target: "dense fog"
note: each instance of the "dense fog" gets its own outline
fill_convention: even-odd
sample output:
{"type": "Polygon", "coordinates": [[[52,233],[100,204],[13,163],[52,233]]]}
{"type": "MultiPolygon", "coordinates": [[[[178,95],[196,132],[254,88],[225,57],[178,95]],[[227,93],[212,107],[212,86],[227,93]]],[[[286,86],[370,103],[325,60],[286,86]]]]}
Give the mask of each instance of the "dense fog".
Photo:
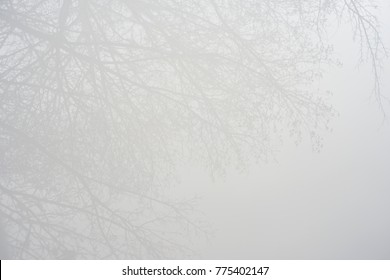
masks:
{"type": "Polygon", "coordinates": [[[92,1],[70,0],[0,1],[0,257],[5,259],[279,259],[390,259],[390,173],[389,78],[390,2],[383,0],[274,0],[207,0],[193,1],[165,0],[102,0],[92,1]]]}

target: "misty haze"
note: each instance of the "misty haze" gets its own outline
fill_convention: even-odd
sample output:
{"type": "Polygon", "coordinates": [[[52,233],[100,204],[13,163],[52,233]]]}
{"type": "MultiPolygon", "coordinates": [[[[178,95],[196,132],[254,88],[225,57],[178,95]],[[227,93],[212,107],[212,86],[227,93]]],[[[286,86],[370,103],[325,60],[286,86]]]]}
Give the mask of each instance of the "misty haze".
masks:
{"type": "Polygon", "coordinates": [[[390,128],[389,124],[390,70],[388,51],[390,44],[390,2],[383,0],[128,0],[3,0],[0,4],[0,259],[390,259],[390,128]]]}

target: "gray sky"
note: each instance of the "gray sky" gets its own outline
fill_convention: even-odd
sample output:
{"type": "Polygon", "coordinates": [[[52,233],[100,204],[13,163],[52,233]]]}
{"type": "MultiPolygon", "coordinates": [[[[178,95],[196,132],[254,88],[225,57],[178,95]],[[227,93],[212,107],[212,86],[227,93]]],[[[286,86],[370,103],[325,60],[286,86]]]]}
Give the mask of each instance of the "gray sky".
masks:
{"type": "MultiPolygon", "coordinates": [[[[390,234],[390,146],[390,126],[389,117],[383,115],[374,96],[371,94],[373,83],[370,65],[366,63],[358,64],[359,51],[357,42],[353,42],[346,28],[342,28],[331,36],[335,44],[335,54],[343,62],[343,66],[328,68],[318,87],[329,89],[333,94],[331,101],[338,114],[330,123],[331,131],[323,133],[323,147],[319,153],[312,151],[310,140],[305,139],[298,146],[284,137],[283,144],[275,154],[275,160],[265,164],[252,165],[248,171],[240,172],[233,168],[229,169],[225,177],[217,179],[213,182],[201,168],[193,166],[183,172],[182,189],[199,194],[203,197],[202,204],[203,213],[215,231],[214,236],[201,250],[204,258],[229,259],[241,258],[246,259],[345,259],[390,258],[390,244],[387,239],[390,234]]],[[[390,46],[390,16],[390,4],[383,0],[382,20],[385,45],[390,46]]],[[[382,92],[385,97],[390,98],[390,65],[387,59],[382,75],[382,92]]],[[[385,113],[389,115],[389,106],[384,102],[385,113]]]]}

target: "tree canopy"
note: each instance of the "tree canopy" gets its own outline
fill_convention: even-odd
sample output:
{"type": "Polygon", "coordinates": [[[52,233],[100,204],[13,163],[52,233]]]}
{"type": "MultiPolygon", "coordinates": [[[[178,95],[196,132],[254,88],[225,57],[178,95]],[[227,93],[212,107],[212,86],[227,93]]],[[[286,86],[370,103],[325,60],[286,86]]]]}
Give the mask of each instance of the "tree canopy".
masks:
{"type": "Polygon", "coordinates": [[[362,58],[366,54],[373,64],[376,95],[380,98],[378,57],[383,53],[373,1],[359,0],[276,0],[250,1],[228,0],[136,0],[132,1],[110,0],[32,0],[28,1],[9,0],[0,2],[0,173],[0,210],[4,217],[10,245],[15,258],[130,258],[184,256],[192,252],[186,245],[187,235],[202,229],[187,214],[192,211],[192,203],[172,201],[164,196],[164,188],[174,183],[176,163],[190,158],[200,160],[212,172],[222,171],[227,164],[244,164],[249,158],[262,160],[270,156],[273,138],[286,126],[295,137],[304,134],[311,138],[315,148],[321,146],[321,134],[333,112],[325,91],[313,90],[312,83],[321,77],[323,64],[331,62],[332,47],[327,41],[326,32],[329,21],[347,16],[362,45],[362,58]]]}

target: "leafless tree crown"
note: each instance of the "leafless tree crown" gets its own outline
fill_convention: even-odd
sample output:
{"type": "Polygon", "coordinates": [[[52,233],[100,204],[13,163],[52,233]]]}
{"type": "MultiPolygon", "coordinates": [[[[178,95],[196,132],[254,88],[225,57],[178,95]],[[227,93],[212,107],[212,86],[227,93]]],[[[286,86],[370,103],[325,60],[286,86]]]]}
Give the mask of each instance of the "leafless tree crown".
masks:
{"type": "Polygon", "coordinates": [[[348,14],[362,43],[362,50],[367,51],[375,73],[376,91],[379,95],[378,57],[382,48],[371,1],[359,0],[307,0],[246,1],[230,0],[191,1],[167,0],[122,1],[116,0],[79,1],[75,0],[32,0],[28,1],[6,0],[0,2],[0,194],[0,210],[4,215],[14,258],[156,258],[177,255],[181,257],[192,252],[185,244],[187,234],[198,230],[197,224],[188,218],[187,212],[192,210],[190,202],[182,203],[164,199],[164,188],[173,182],[172,173],[179,158],[198,158],[214,173],[233,161],[241,166],[248,158],[267,158],[270,154],[272,138],[280,132],[280,124],[287,125],[296,136],[306,132],[318,148],[320,131],[326,126],[332,110],[323,93],[313,90],[312,83],[321,76],[321,64],[330,61],[331,46],[326,43],[327,20],[348,14]]]}

